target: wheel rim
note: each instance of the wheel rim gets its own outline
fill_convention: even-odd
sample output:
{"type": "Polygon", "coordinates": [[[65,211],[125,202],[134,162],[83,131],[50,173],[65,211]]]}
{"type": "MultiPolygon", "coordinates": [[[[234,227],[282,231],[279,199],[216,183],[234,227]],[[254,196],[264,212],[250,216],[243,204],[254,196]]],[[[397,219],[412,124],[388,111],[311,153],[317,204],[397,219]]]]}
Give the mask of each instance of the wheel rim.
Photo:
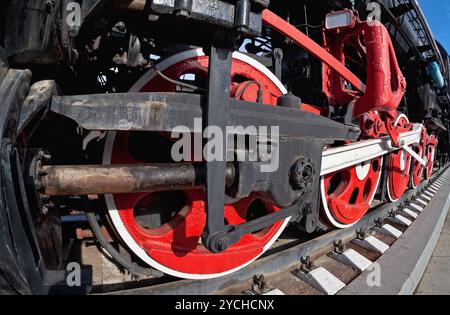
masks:
{"type": "MultiPolygon", "coordinates": [[[[143,194],[106,195],[105,198],[112,224],[123,241],[141,259],[153,267],[173,276],[194,279],[204,279],[222,276],[240,269],[252,262],[268,249],[279,236],[289,221],[289,218],[257,232],[243,236],[241,240],[223,253],[212,254],[201,245],[200,238],[206,219],[204,190],[190,190],[181,192],[170,192],[143,194]],[[160,209],[164,207],[164,214],[160,209]]],[[[275,105],[277,97],[286,93],[284,87],[269,70],[254,60],[240,53],[233,53],[232,78],[256,80],[263,86],[263,97],[264,103],[275,105]]],[[[201,50],[191,50],[173,56],[157,65],[160,71],[172,78],[178,78],[182,75],[189,73],[201,76],[207,76],[208,59],[201,50]]],[[[227,204],[224,209],[226,224],[240,224],[264,214],[279,211],[277,207],[260,198],[256,194],[232,204],[227,204]]],[[[121,132],[110,132],[107,137],[103,160],[104,164],[116,164],[149,162],[136,159],[129,149],[135,135],[121,132]]],[[[165,91],[174,91],[174,86],[156,77],[153,72],[147,72],[130,91],[136,92],[165,91]]],[[[248,93],[240,93],[240,97],[249,100],[257,96],[250,89],[248,93]]],[[[234,82],[232,88],[239,91],[239,82],[234,82]]]]}
{"type": "Polygon", "coordinates": [[[383,158],[379,157],[370,161],[356,165],[346,169],[326,175],[321,178],[321,195],[323,211],[326,221],[333,226],[339,228],[346,228],[351,226],[358,222],[365,214],[369,209],[378,187],[380,181],[383,158]]]}
{"type": "MultiPolygon", "coordinates": [[[[388,175],[387,189],[388,197],[389,201],[394,202],[400,199],[406,190],[408,186],[410,181],[410,177],[411,163],[412,159],[411,155],[402,149],[400,149],[390,154],[389,162],[388,175]]],[[[404,115],[400,115],[396,120],[395,124],[401,128],[405,128],[409,122],[408,118],[404,115]]]]}
{"type": "MultiPolygon", "coordinates": [[[[427,148],[427,159],[428,161],[426,175],[427,175],[427,179],[431,178],[433,171],[435,156],[435,150],[436,146],[434,144],[432,145],[428,145],[427,148]]],[[[435,139],[435,136],[433,135],[430,136],[434,142],[435,139]]]]}
{"type": "MultiPolygon", "coordinates": [[[[411,184],[411,188],[415,189],[416,188],[417,188],[421,181],[422,181],[424,168],[422,164],[418,161],[415,158],[412,162],[411,181],[410,179],[411,184]]],[[[422,158],[424,158],[424,151],[422,146],[417,146],[419,147],[414,148],[415,152],[422,158]]]]}

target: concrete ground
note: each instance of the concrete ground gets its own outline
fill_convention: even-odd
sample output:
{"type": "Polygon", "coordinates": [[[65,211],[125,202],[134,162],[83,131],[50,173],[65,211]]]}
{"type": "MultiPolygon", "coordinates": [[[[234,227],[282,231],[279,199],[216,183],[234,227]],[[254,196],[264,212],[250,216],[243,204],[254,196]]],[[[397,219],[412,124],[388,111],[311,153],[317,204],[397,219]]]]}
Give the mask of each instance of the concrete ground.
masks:
{"type": "Polygon", "coordinates": [[[415,293],[417,295],[450,295],[450,211],[449,213],[441,233],[439,240],[427,267],[424,275],[415,293]]]}

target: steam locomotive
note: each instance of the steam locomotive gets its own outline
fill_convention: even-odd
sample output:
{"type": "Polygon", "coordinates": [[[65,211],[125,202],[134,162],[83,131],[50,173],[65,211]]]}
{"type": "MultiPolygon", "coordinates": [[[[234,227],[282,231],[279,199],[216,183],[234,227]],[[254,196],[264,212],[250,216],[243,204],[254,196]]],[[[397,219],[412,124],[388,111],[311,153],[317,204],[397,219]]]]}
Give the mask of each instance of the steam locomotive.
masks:
{"type": "Polygon", "coordinates": [[[274,245],[286,229],[300,239],[307,234],[352,227],[378,204],[398,201],[408,189],[414,189],[449,161],[449,54],[436,41],[417,0],[271,0],[3,0],[0,33],[0,128],[1,145],[0,252],[0,293],[36,294],[62,292],[71,286],[67,285],[67,265],[91,266],[78,287],[91,287],[102,255],[136,278],[157,281],[164,278],[210,279],[230,274],[252,263],[274,245]],[[101,256],[88,256],[85,244],[96,245],[101,256]]]}

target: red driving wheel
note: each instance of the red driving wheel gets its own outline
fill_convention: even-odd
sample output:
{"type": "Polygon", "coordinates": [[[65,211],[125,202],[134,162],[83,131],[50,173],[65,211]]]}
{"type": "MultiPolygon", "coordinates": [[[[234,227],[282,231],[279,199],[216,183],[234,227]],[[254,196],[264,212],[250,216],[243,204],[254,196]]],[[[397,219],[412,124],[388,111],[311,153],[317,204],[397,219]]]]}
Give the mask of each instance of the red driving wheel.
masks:
{"type": "Polygon", "coordinates": [[[323,212],[326,222],[337,228],[346,228],[356,223],[366,214],[375,195],[381,175],[383,158],[379,157],[372,160],[323,176],[321,180],[321,195],[323,212]]]}
{"type": "MultiPolygon", "coordinates": [[[[141,259],[153,267],[171,275],[184,278],[199,279],[218,277],[235,271],[247,265],[267,250],[282,232],[290,219],[285,219],[255,233],[243,236],[240,241],[222,253],[213,254],[203,247],[200,239],[206,220],[204,190],[170,191],[151,193],[106,195],[105,197],[113,226],[126,245],[141,259]]],[[[168,136],[120,132],[109,134],[105,145],[104,164],[119,164],[160,162],[171,158],[161,152],[170,152],[171,141],[168,136]]],[[[239,53],[234,53],[232,64],[232,89],[240,98],[256,101],[258,88],[250,87],[259,85],[245,83],[257,81],[262,90],[262,99],[265,104],[276,105],[277,98],[286,92],[282,84],[268,69],[249,57],[239,53]],[[244,92],[240,92],[244,83],[247,87],[244,92]]],[[[159,63],[156,67],[170,78],[177,79],[189,75],[199,81],[207,79],[208,59],[201,50],[190,50],[171,57],[159,63]]],[[[247,198],[225,205],[224,211],[225,223],[230,225],[241,224],[266,214],[280,209],[256,195],[252,195],[247,198]]],[[[150,70],[136,84],[130,91],[155,92],[176,91],[176,87],[150,70]]]]}
{"type": "MultiPolygon", "coordinates": [[[[387,193],[389,201],[394,202],[398,200],[404,193],[408,187],[410,180],[410,174],[412,159],[411,155],[404,150],[400,148],[399,150],[392,152],[389,157],[388,177],[387,188],[387,193]]],[[[403,132],[409,130],[409,121],[407,117],[402,114],[396,119],[395,126],[403,132]]]]}
{"type": "MultiPolygon", "coordinates": [[[[420,162],[415,159],[412,162],[412,166],[410,184],[411,188],[416,188],[421,182],[423,178],[424,171],[424,167],[420,162]]],[[[413,148],[416,153],[422,158],[426,157],[425,156],[425,150],[424,150],[422,145],[421,145],[414,148],[413,148]]]]}

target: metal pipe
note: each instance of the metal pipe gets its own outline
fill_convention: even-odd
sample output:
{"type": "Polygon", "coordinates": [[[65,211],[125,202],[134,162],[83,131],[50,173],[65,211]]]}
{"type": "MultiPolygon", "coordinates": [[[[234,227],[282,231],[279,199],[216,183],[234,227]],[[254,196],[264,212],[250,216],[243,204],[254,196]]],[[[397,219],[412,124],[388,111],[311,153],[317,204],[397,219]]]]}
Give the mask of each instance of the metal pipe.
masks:
{"type": "Polygon", "coordinates": [[[186,164],[162,164],[140,165],[89,165],[67,166],[43,166],[41,170],[41,182],[45,195],[53,196],[58,195],[79,195],[144,192],[185,189],[199,187],[204,181],[205,174],[203,166],[197,166],[193,164],[186,164]]]}
{"type": "Polygon", "coordinates": [[[113,0],[112,5],[114,8],[124,10],[139,11],[143,11],[145,8],[147,0],[113,0]]]}
{"type": "MultiPolygon", "coordinates": [[[[57,166],[43,166],[39,172],[39,179],[42,185],[42,193],[49,196],[59,196],[105,194],[113,194],[147,192],[189,189],[201,187],[205,182],[205,166],[201,164],[179,163],[172,164],[167,164],[95,165],[57,166]]],[[[227,183],[232,183],[234,179],[233,167],[229,165],[227,168],[227,183]]]]}

